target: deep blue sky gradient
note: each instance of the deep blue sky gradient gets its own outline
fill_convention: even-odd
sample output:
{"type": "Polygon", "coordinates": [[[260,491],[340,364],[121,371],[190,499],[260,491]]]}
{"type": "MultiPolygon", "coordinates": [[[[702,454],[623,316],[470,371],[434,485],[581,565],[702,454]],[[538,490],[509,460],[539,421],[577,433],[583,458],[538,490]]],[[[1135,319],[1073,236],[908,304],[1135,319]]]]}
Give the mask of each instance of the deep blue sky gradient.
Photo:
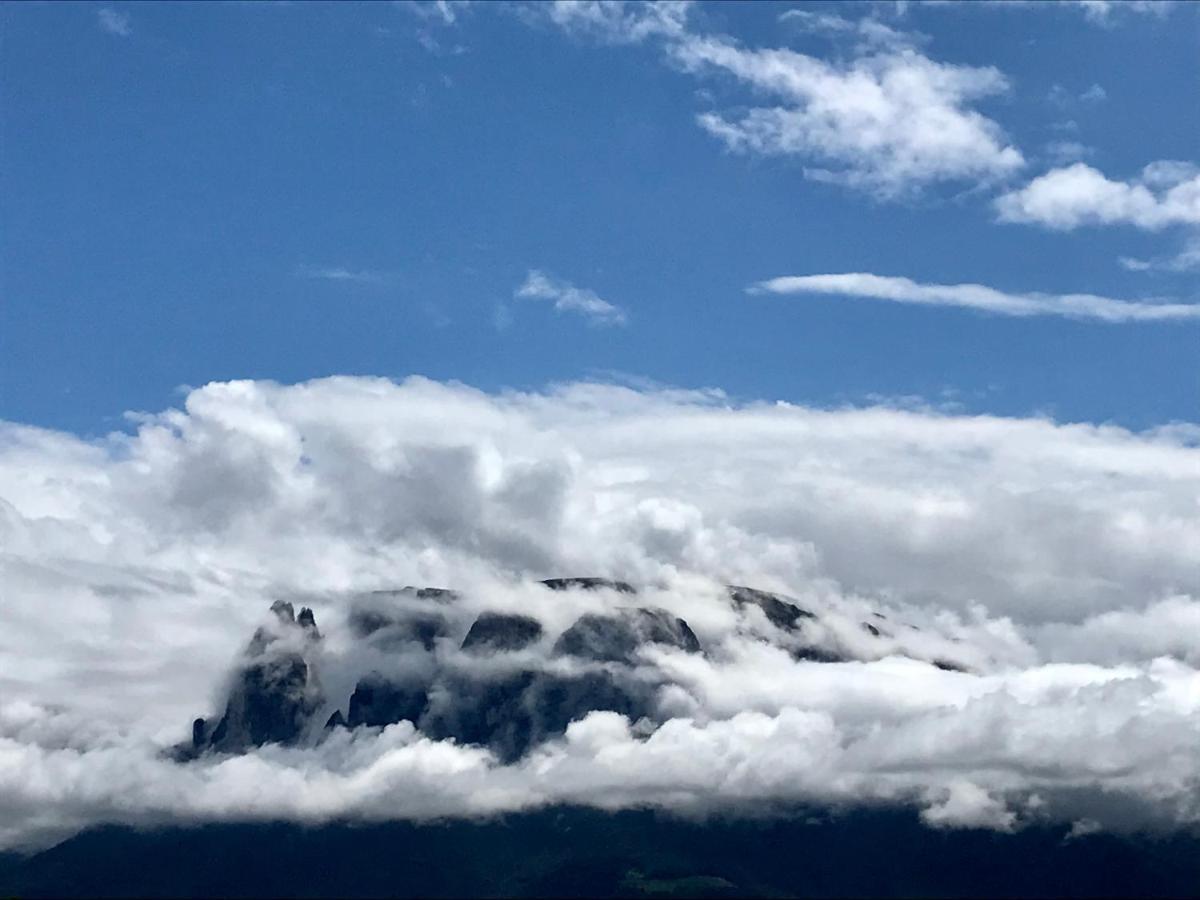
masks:
{"type": "MultiPolygon", "coordinates": [[[[1116,422],[1136,428],[1200,417],[1200,326],[1194,322],[1113,325],[831,298],[749,296],[748,284],[779,275],[861,271],[938,283],[977,282],[1008,291],[1089,292],[1124,299],[1200,300],[1195,274],[1125,272],[1117,257],[1162,255],[1178,248],[1179,233],[1087,228],[1066,234],[995,222],[986,194],[936,187],[920,199],[891,203],[803,178],[801,161],[734,156],[696,126],[698,111],[748,102],[742,87],[673,70],[653,45],[604,46],[493,6],[470,10],[445,27],[388,4],[129,4],[127,38],[99,28],[96,4],[0,5],[0,203],[0,418],[97,434],[123,426],[121,412],[177,404],[179,386],[235,377],[295,381],[339,372],[457,379],[488,390],[626,373],[681,387],[721,387],[734,396],[821,404],[864,403],[872,395],[958,399],[968,411],[1116,422]],[[629,310],[627,328],[602,328],[511,295],[531,268],[544,269],[629,310]],[[372,284],[316,279],[305,274],[328,266],[379,273],[372,284]],[[417,38],[424,31],[440,44],[430,51],[417,38]]],[[[1011,94],[979,103],[1030,159],[1025,178],[1050,168],[1040,149],[1054,139],[1077,140],[1095,149],[1087,161],[1112,177],[1131,177],[1154,159],[1198,160],[1200,10],[1194,7],[1097,26],[1069,8],[1025,11],[912,8],[898,25],[930,35],[924,51],[939,61],[997,66],[1014,82],[1011,94]],[[1074,94],[1100,83],[1108,100],[1060,107],[1046,98],[1056,82],[1074,94]],[[1068,118],[1079,126],[1072,134],[1053,127],[1068,118]]],[[[785,5],[724,4],[700,9],[697,22],[755,45],[828,52],[828,45],[777,20],[785,5]]],[[[844,16],[871,11],[840,3],[844,16]]]]}

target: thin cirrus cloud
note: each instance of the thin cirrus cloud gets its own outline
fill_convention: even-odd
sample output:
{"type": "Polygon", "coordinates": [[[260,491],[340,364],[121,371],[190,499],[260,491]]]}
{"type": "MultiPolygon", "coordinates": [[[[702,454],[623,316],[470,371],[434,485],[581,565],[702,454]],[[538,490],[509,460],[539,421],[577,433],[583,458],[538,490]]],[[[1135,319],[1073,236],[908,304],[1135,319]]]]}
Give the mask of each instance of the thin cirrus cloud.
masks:
{"type": "Polygon", "coordinates": [[[1007,92],[1009,81],[998,69],[938,62],[915,49],[921,36],[900,32],[871,18],[852,20],[830,14],[789,16],[789,21],[813,32],[855,39],[849,58],[829,61],[784,48],[746,48],[725,34],[703,34],[687,27],[688,5],[579,4],[561,3],[548,8],[549,19],[564,29],[619,44],[661,40],[665,63],[698,77],[730,76],[755,95],[775,101],[737,114],[706,110],[697,116],[697,124],[733,152],[767,156],[793,156],[806,161],[805,177],[860,189],[880,199],[893,199],[941,182],[993,183],[1018,171],[1026,161],[998,124],[972,107],[975,101],[1007,92]]]}
{"type": "Polygon", "coordinates": [[[515,298],[552,301],[556,311],[577,313],[587,318],[590,323],[597,325],[626,325],[628,316],[623,309],[601,298],[592,290],[579,287],[535,269],[529,271],[525,280],[514,292],[515,298]]]}
{"type": "Polygon", "coordinates": [[[299,276],[307,279],[362,284],[384,284],[394,279],[394,273],[372,270],[351,269],[346,267],[336,266],[302,266],[296,271],[299,276]]]}
{"type": "Polygon", "coordinates": [[[1200,168],[1189,162],[1164,160],[1146,165],[1137,178],[1125,181],[1111,179],[1096,169],[1081,162],[1051,170],[1035,178],[1022,188],[1001,195],[994,203],[1000,221],[1038,225],[1056,230],[1067,231],[1090,225],[1128,225],[1153,232],[1174,225],[1200,225],[1200,168]]]}
{"type": "Polygon", "coordinates": [[[927,8],[987,8],[1001,10],[1016,10],[1043,11],[1053,9],[1071,9],[1081,11],[1090,23],[1111,26],[1118,14],[1142,14],[1161,18],[1167,15],[1175,5],[1173,0],[1057,0],[1053,3],[1047,3],[1042,0],[972,0],[968,2],[961,0],[920,0],[920,6],[927,8]]]}
{"type": "Polygon", "coordinates": [[[106,7],[97,10],[97,18],[100,28],[110,34],[120,37],[129,37],[132,33],[132,26],[129,14],[110,8],[106,7]]]}
{"type": "Polygon", "coordinates": [[[1200,304],[1135,302],[1087,294],[1008,293],[980,284],[923,284],[904,277],[884,276],[867,273],[843,273],[777,277],[748,287],[750,293],[831,295],[918,305],[962,307],[1007,316],[1054,316],[1114,323],[1193,320],[1200,320],[1200,304]]]}
{"type": "Polygon", "coordinates": [[[1177,253],[1148,259],[1142,259],[1124,256],[1119,258],[1120,265],[1130,271],[1185,272],[1200,269],[1200,234],[1191,236],[1177,253]]]}

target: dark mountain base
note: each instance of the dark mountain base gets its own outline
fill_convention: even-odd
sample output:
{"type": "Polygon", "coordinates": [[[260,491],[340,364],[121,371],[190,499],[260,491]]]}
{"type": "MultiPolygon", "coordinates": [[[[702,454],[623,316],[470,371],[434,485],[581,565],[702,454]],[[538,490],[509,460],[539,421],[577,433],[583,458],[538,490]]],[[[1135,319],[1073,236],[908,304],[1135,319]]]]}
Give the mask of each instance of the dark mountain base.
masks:
{"type": "Polygon", "coordinates": [[[1064,841],[1063,829],[1031,829],[1010,836],[982,831],[931,831],[910,812],[870,811],[816,819],[686,821],[642,810],[612,814],[573,808],[542,811],[483,822],[305,827],[288,824],[217,825],[137,831],[123,827],[99,827],[31,857],[0,855],[0,896],[390,896],[1029,896],[1200,896],[1200,838],[1184,835],[1134,839],[1095,834],[1064,841]]]}

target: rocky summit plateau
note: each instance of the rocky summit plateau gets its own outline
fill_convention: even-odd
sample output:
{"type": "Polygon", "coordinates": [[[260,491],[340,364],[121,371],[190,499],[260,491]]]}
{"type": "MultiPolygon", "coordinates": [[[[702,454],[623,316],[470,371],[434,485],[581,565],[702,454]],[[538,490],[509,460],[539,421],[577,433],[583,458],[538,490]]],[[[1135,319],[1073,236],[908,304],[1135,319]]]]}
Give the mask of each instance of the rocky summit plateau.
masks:
{"type": "MultiPolygon", "coordinates": [[[[318,744],[338,729],[380,728],[407,721],[426,737],[488,748],[502,763],[516,762],[539,744],[563,734],[569,724],[596,710],[620,713],[642,731],[651,731],[669,716],[660,706],[660,691],[670,680],[644,656],[649,647],[693,655],[709,652],[686,620],[664,609],[638,603],[639,591],[629,583],[594,577],[546,578],[539,586],[551,592],[589,592],[601,608],[583,613],[558,633],[550,633],[537,617],[510,611],[485,609],[466,614],[462,595],[451,589],[413,586],[358,595],[344,620],[351,646],[367,666],[340,695],[327,688],[322,667],[331,663],[311,608],[275,601],[268,621],[255,631],[237,663],[221,713],[193,720],[190,742],[173,748],[172,757],[183,763],[211,754],[239,754],[267,744],[294,746],[318,744]]],[[[857,641],[839,640],[818,614],[783,595],[739,585],[727,585],[723,598],[758,639],[777,645],[795,659],[826,664],[873,658],[895,651],[884,615],[857,623],[857,641]]],[[[923,660],[941,669],[964,670],[966,665],[938,657],[923,660]]]]}

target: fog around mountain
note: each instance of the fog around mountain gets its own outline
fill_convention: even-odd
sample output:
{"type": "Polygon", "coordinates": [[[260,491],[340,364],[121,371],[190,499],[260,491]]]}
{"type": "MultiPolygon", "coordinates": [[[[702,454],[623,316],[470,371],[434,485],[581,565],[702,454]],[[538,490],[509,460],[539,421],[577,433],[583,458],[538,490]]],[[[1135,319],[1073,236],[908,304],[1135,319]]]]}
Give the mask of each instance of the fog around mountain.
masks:
{"type": "Polygon", "coordinates": [[[1055,822],[1079,835],[1103,831],[1194,829],[1200,820],[1196,747],[1200,746],[1199,434],[1189,425],[1142,431],[887,406],[832,409],[738,401],[717,393],[579,383],[537,393],[488,394],[457,384],[344,377],[287,386],[264,382],[215,383],[188,392],[179,409],[132,416],[132,432],[94,440],[13,424],[0,425],[0,762],[0,846],[39,848],[96,823],[416,821],[532,810],[566,804],[610,810],[647,807],[687,815],[758,815],[807,806],[838,809],[914,808],[927,828],[1015,832],[1055,822]],[[292,733],[280,744],[244,733],[247,667],[267,659],[285,661],[268,679],[296,688],[292,733]],[[512,701],[510,712],[479,726],[479,698],[492,689],[512,701]],[[628,582],[634,594],[617,585],[541,584],[578,575],[628,582]],[[728,584],[773,592],[780,607],[728,584]],[[404,592],[408,586],[453,589],[453,595],[404,592]]]}

